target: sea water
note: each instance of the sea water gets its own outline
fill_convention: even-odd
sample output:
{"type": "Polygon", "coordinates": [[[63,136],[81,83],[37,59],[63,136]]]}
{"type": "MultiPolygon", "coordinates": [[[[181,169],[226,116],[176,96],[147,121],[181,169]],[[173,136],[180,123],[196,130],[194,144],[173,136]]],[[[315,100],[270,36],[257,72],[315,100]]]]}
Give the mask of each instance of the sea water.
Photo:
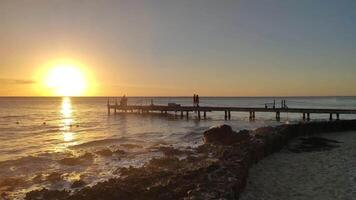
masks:
{"type": "MultiPolygon", "coordinates": [[[[180,117],[180,113],[152,114],[120,113],[116,115],[108,115],[106,106],[108,98],[98,97],[1,97],[0,102],[0,193],[6,192],[9,197],[22,199],[24,193],[34,189],[45,187],[51,189],[69,189],[72,182],[79,179],[83,180],[90,185],[116,176],[115,171],[118,167],[139,166],[143,164],[153,157],[162,156],[162,152],[154,151],[152,147],[163,145],[170,145],[177,148],[193,147],[202,144],[202,133],[209,127],[222,124],[230,124],[234,130],[253,129],[263,126],[276,125],[301,121],[301,114],[282,113],[280,122],[275,121],[275,113],[256,113],[255,121],[249,121],[249,113],[238,113],[232,112],[231,120],[224,121],[224,112],[207,112],[207,119],[198,120],[196,113],[191,113],[188,119],[180,117]],[[125,156],[113,157],[98,156],[95,152],[104,148],[119,149],[126,152],[125,156]],[[87,162],[83,162],[70,165],[59,162],[66,158],[75,158],[87,152],[95,155],[87,162]],[[59,182],[47,178],[56,173],[61,177],[59,182]]],[[[276,102],[276,107],[280,107],[281,100],[285,98],[288,108],[327,108],[356,109],[356,97],[200,97],[200,106],[230,106],[253,107],[264,107],[266,103],[276,102]]],[[[166,105],[170,103],[177,103],[183,105],[192,105],[192,97],[129,97],[128,104],[149,105],[152,100],[155,105],[166,105]]],[[[330,115],[324,114],[311,114],[312,120],[328,120],[330,115]]],[[[341,115],[341,119],[355,119],[356,115],[341,115]]],[[[110,101],[114,103],[116,98],[111,96],[110,101]]]]}

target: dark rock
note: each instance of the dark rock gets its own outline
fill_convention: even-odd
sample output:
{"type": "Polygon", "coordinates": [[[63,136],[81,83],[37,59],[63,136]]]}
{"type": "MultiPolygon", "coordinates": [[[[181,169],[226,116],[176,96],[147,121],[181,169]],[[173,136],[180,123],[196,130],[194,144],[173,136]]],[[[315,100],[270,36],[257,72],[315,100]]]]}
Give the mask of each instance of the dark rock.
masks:
{"type": "Polygon", "coordinates": [[[269,127],[265,127],[259,128],[255,130],[250,134],[254,136],[254,138],[261,140],[264,144],[265,142],[264,149],[264,155],[268,155],[274,152],[278,151],[286,144],[288,140],[286,135],[281,133],[280,131],[283,127],[285,125],[283,125],[277,128],[269,127]]]}
{"type": "Polygon", "coordinates": [[[82,180],[77,180],[73,182],[71,186],[71,188],[76,188],[83,187],[87,184],[82,180]]]}
{"type": "Polygon", "coordinates": [[[135,144],[125,143],[127,144],[121,144],[119,145],[125,148],[131,149],[136,148],[143,148],[143,146],[135,144]]]}
{"type": "Polygon", "coordinates": [[[52,183],[54,183],[62,180],[62,176],[61,174],[57,172],[54,172],[50,174],[46,177],[46,180],[52,183]]]}
{"type": "Polygon", "coordinates": [[[113,150],[113,154],[120,155],[125,155],[126,153],[124,150],[118,149],[114,151],[113,150]]]}
{"type": "Polygon", "coordinates": [[[164,157],[162,158],[154,158],[149,161],[148,166],[151,167],[166,169],[176,169],[180,167],[182,163],[178,158],[174,157],[164,157]]]}
{"type": "Polygon", "coordinates": [[[25,181],[23,178],[19,177],[8,177],[10,178],[5,178],[1,180],[0,181],[0,191],[10,191],[14,189],[16,187],[26,182],[25,181]]]}
{"type": "Polygon", "coordinates": [[[43,175],[41,174],[37,174],[36,176],[32,178],[32,182],[35,183],[39,183],[43,181],[43,175]]]}
{"type": "Polygon", "coordinates": [[[220,145],[230,145],[240,141],[245,140],[249,138],[249,131],[245,130],[243,130],[238,133],[234,132],[230,126],[226,125],[220,125],[222,126],[213,127],[204,132],[204,142],[207,143],[215,144],[220,145]]]}
{"type": "Polygon", "coordinates": [[[160,146],[159,148],[158,146],[158,151],[164,152],[162,153],[166,156],[175,156],[184,154],[187,152],[177,149],[173,148],[175,147],[167,146],[160,146]]]}
{"type": "Polygon", "coordinates": [[[64,200],[69,198],[69,192],[64,190],[58,191],[60,190],[55,190],[41,189],[43,190],[38,190],[32,191],[26,194],[25,200],[64,200]]]}

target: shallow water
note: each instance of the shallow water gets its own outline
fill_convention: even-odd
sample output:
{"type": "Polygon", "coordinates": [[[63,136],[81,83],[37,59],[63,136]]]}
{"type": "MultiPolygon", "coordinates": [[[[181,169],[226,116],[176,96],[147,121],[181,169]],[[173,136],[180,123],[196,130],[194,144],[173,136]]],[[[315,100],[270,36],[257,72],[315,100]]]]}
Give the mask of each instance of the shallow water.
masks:
{"type": "MultiPolygon", "coordinates": [[[[202,132],[209,127],[225,123],[231,125],[235,130],[255,128],[268,125],[278,125],[282,123],[293,123],[300,120],[301,116],[297,114],[282,114],[281,122],[276,122],[274,113],[256,113],[256,121],[250,122],[246,113],[232,113],[231,121],[224,121],[224,112],[210,112],[206,120],[197,120],[196,114],[191,114],[189,121],[173,114],[167,116],[158,114],[142,115],[128,113],[108,116],[106,106],[107,98],[10,98],[2,97],[0,101],[0,191],[10,191],[10,195],[21,198],[22,194],[27,191],[45,186],[49,188],[70,188],[71,183],[80,178],[90,185],[116,175],[115,168],[122,166],[138,166],[153,157],[163,154],[154,150],[153,146],[162,145],[172,145],[178,148],[184,148],[188,146],[196,146],[202,143],[202,132]],[[87,152],[93,153],[93,156],[75,165],[65,165],[59,161],[65,158],[75,158],[87,152]],[[126,151],[125,155],[106,157],[94,153],[101,148],[120,149],[126,151]],[[54,177],[53,172],[59,173],[62,179],[50,182],[49,177],[54,177]]],[[[302,97],[294,98],[286,98],[288,107],[356,108],[356,97],[302,97]]],[[[263,107],[265,103],[271,103],[275,99],[278,106],[281,98],[216,98],[201,98],[201,105],[230,106],[256,106],[263,107]]],[[[149,104],[152,98],[155,104],[167,105],[170,101],[184,105],[191,105],[191,98],[182,98],[168,97],[144,98],[129,98],[129,104],[149,104]]],[[[313,115],[311,118],[328,119],[329,115],[313,115]]],[[[355,116],[342,116],[342,118],[356,118],[355,116]]]]}
{"type": "Polygon", "coordinates": [[[264,159],[251,168],[246,189],[241,196],[240,200],[253,200],[270,199],[283,200],[287,199],[294,200],[303,200],[307,199],[314,200],[333,200],[337,199],[348,200],[356,199],[356,132],[345,132],[341,133],[332,133],[317,135],[320,137],[340,141],[340,147],[327,151],[308,152],[298,153],[293,153],[287,150],[287,148],[264,159]]]}

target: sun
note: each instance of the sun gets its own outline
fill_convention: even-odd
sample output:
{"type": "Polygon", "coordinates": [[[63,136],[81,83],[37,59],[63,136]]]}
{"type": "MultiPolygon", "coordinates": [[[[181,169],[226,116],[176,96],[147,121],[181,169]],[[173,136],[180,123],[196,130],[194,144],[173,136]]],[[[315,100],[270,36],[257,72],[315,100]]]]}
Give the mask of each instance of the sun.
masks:
{"type": "Polygon", "coordinates": [[[62,96],[79,96],[83,95],[87,88],[87,81],[85,75],[83,71],[81,71],[80,67],[72,63],[59,63],[54,65],[49,69],[47,74],[45,77],[45,83],[52,91],[55,95],[62,96]]]}

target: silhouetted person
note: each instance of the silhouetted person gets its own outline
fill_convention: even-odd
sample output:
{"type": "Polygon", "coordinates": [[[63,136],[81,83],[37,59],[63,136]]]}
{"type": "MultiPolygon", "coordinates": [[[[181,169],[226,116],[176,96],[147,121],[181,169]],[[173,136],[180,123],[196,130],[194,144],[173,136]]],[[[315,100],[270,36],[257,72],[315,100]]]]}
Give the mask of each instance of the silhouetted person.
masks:
{"type": "Polygon", "coordinates": [[[127,106],[127,97],[125,95],[121,98],[120,103],[120,105],[123,106],[127,106]]]}
{"type": "Polygon", "coordinates": [[[196,102],[198,108],[199,106],[199,95],[196,95],[196,102]]]}
{"type": "Polygon", "coordinates": [[[196,94],[194,94],[193,97],[193,106],[197,105],[196,104],[196,94]]]}

